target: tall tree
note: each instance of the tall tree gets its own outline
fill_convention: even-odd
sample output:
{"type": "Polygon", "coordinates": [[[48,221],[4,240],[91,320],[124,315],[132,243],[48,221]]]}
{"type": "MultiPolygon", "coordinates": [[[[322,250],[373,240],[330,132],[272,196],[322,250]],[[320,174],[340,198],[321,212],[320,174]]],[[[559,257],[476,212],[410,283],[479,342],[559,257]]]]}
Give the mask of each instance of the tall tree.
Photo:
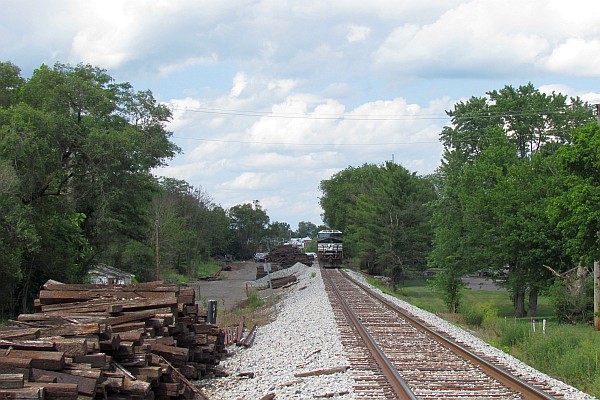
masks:
{"type": "Polygon", "coordinates": [[[290,225],[284,222],[274,221],[268,225],[267,231],[261,247],[262,252],[268,252],[274,247],[282,244],[290,239],[291,232],[290,225]]]}
{"type": "Polygon", "coordinates": [[[384,274],[391,277],[397,283],[405,276],[407,271],[425,267],[431,240],[431,232],[429,228],[429,211],[426,205],[434,197],[433,186],[427,179],[418,177],[399,165],[389,162],[381,166],[367,165],[357,168],[351,167],[335,175],[331,180],[320,182],[324,194],[321,200],[325,216],[332,220],[343,221],[341,228],[345,233],[345,247],[351,255],[359,258],[363,267],[371,273],[384,274]]]}
{"type": "Polygon", "coordinates": [[[230,227],[235,238],[235,242],[234,253],[239,257],[247,259],[253,256],[265,236],[269,221],[269,217],[260,205],[258,199],[251,204],[248,203],[231,207],[228,211],[228,215],[230,220],[230,227]]]}
{"type": "Polygon", "coordinates": [[[0,62],[0,107],[6,108],[20,101],[21,89],[26,81],[20,76],[21,71],[19,67],[9,62],[0,62]]]}
{"type": "MultiPolygon", "coordinates": [[[[545,95],[529,84],[516,89],[510,86],[488,93],[488,98],[473,98],[465,103],[459,103],[447,114],[452,117],[452,125],[443,129],[441,139],[444,146],[444,158],[439,173],[444,182],[439,185],[440,199],[434,213],[436,239],[431,261],[444,268],[455,268],[456,272],[445,274],[453,279],[462,271],[469,270],[460,264],[464,263],[475,269],[493,267],[499,270],[508,265],[510,270],[507,282],[515,303],[515,312],[518,317],[526,313],[524,299],[528,293],[531,312],[535,312],[538,291],[544,283],[541,261],[555,255],[560,245],[551,241],[558,240],[542,210],[552,193],[546,179],[548,173],[543,162],[534,161],[533,157],[542,157],[561,144],[569,142],[571,128],[586,123],[592,116],[586,104],[577,99],[569,99],[559,94],[545,95]]],[[[445,285],[459,291],[458,285],[445,285]]]]}
{"type": "Polygon", "coordinates": [[[349,167],[337,173],[329,179],[321,181],[319,188],[324,195],[320,198],[320,204],[323,210],[323,220],[329,228],[344,231],[349,223],[349,218],[351,210],[356,204],[360,195],[369,192],[372,188],[375,174],[377,174],[378,166],[366,164],[361,167],[349,167]]]}
{"type": "Polygon", "coordinates": [[[596,122],[592,122],[584,127],[574,130],[571,144],[558,149],[556,156],[561,168],[557,174],[557,185],[560,191],[548,206],[547,211],[549,216],[566,238],[566,251],[576,265],[581,268],[594,264],[594,324],[595,330],[600,330],[600,157],[600,125],[596,122]]]}
{"type": "Polygon", "coordinates": [[[121,240],[146,240],[149,230],[149,204],[157,185],[150,170],[163,164],[180,150],[169,140],[171,133],[164,128],[171,115],[167,107],[158,104],[149,91],[134,92],[129,84],[116,84],[104,70],[85,64],[74,66],[56,63],[53,68],[42,64],[28,80],[19,78],[11,64],[1,63],[0,92],[3,100],[0,109],[0,161],[11,168],[18,186],[11,193],[10,205],[20,203],[28,216],[28,225],[19,220],[18,226],[30,226],[23,238],[35,239],[35,246],[26,244],[20,247],[19,297],[25,302],[44,279],[52,278],[67,281],[79,280],[96,257],[121,240]]]}
{"type": "Polygon", "coordinates": [[[296,233],[297,237],[303,238],[306,237],[315,237],[317,232],[317,226],[313,223],[305,221],[300,221],[298,224],[298,229],[296,233]]]}

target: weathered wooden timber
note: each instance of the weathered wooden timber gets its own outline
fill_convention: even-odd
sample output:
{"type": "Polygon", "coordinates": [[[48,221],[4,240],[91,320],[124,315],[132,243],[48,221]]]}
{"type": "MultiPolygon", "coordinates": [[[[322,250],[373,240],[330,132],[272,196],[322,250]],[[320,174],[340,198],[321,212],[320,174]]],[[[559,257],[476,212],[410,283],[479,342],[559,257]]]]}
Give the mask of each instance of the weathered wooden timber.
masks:
{"type": "MultiPolygon", "coordinates": [[[[313,258],[301,252],[298,248],[291,245],[282,245],[274,248],[266,255],[265,260],[266,262],[271,263],[271,271],[274,272],[291,267],[295,264],[299,262],[309,266],[312,265],[313,258]]],[[[261,263],[257,268],[256,280],[263,277],[267,274],[264,269],[261,263]]]]}
{"type": "Polygon", "coordinates": [[[0,327],[0,399],[138,399],[143,400],[192,399],[204,396],[189,380],[220,374],[216,366],[226,353],[222,329],[206,323],[206,311],[198,307],[193,289],[159,281],[132,285],[87,285],[65,284],[51,280],[43,285],[35,302],[36,312],[20,315],[6,327],[0,327]]]}

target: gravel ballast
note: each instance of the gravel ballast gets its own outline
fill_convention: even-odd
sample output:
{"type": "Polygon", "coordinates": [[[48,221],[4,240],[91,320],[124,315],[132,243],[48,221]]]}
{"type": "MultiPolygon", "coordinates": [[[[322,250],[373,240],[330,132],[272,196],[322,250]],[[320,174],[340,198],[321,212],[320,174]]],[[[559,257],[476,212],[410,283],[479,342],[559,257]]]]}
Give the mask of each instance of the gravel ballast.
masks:
{"type": "MultiPolygon", "coordinates": [[[[309,267],[298,263],[293,267],[299,283],[285,290],[276,303],[277,316],[271,323],[258,329],[253,344],[250,348],[231,346],[227,349],[230,355],[221,362],[222,368],[229,373],[228,377],[203,382],[205,395],[214,400],[260,399],[267,394],[276,394],[275,399],[312,399],[317,398],[354,399],[353,382],[351,370],[324,375],[321,371],[351,366],[344,354],[332,309],[325,291],[319,268],[315,266],[309,267]],[[318,375],[299,377],[295,375],[312,372],[318,375]],[[254,376],[244,378],[240,374],[254,376]]],[[[453,336],[457,342],[465,343],[483,353],[492,355],[502,361],[514,371],[520,371],[524,376],[534,375],[544,380],[566,399],[575,400],[595,398],[537,371],[509,355],[489,345],[465,331],[430,313],[374,289],[417,316],[453,336]]],[[[354,277],[368,284],[359,274],[351,273],[354,277]]],[[[263,296],[267,296],[267,291],[262,291],[263,296]]]]}

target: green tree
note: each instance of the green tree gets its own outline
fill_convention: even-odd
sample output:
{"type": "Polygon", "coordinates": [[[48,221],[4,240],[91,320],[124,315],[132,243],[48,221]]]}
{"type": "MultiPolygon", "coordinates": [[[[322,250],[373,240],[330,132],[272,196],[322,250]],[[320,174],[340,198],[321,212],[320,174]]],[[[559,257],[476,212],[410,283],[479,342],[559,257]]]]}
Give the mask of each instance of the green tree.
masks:
{"type": "MultiPolygon", "coordinates": [[[[543,211],[553,192],[548,180],[549,170],[543,159],[557,147],[569,142],[571,128],[586,123],[592,117],[589,107],[578,99],[569,99],[559,94],[545,95],[529,84],[516,89],[508,86],[498,91],[490,91],[487,98],[473,98],[465,103],[458,103],[448,114],[452,119],[452,125],[443,129],[441,139],[444,146],[444,159],[438,173],[438,187],[440,197],[434,208],[435,239],[431,262],[443,268],[458,269],[443,275],[453,279],[462,272],[491,267],[499,271],[509,266],[508,286],[513,296],[516,316],[526,315],[525,296],[529,295],[530,314],[535,314],[538,292],[547,285],[548,277],[542,266],[544,261],[557,260],[561,245],[560,240],[543,211]]],[[[440,286],[460,290],[457,285],[449,284],[440,286]]],[[[459,298],[454,293],[447,298],[459,298]]]]}
{"type": "Polygon", "coordinates": [[[430,214],[426,204],[433,199],[434,194],[432,182],[412,174],[404,168],[388,161],[384,166],[366,165],[359,168],[348,168],[335,175],[331,180],[321,182],[321,188],[324,192],[321,202],[326,220],[330,222],[340,221],[341,228],[345,233],[345,251],[360,260],[361,265],[371,273],[391,276],[396,284],[403,279],[409,270],[421,269],[425,267],[431,241],[431,232],[429,228],[430,214]]]}
{"type": "Polygon", "coordinates": [[[251,204],[248,203],[231,207],[228,211],[230,223],[230,228],[235,239],[234,245],[232,251],[236,256],[247,259],[252,257],[265,236],[269,221],[269,217],[260,205],[258,199],[251,204]]]}
{"type": "Polygon", "coordinates": [[[267,231],[264,240],[263,238],[262,252],[268,252],[274,247],[282,244],[290,239],[291,230],[289,224],[284,222],[275,221],[268,225],[267,231]]]}
{"type": "Polygon", "coordinates": [[[9,62],[0,62],[0,107],[5,108],[17,103],[20,99],[21,91],[25,81],[20,75],[21,72],[19,67],[9,62]]]}
{"type": "Polygon", "coordinates": [[[11,169],[12,182],[16,182],[6,203],[11,208],[8,215],[20,215],[25,218],[9,221],[13,224],[3,235],[1,241],[10,241],[8,232],[18,230],[22,235],[10,258],[19,264],[17,274],[19,282],[14,291],[24,304],[28,304],[39,285],[49,278],[70,282],[81,280],[88,267],[117,244],[133,240],[145,242],[150,232],[148,216],[151,198],[157,187],[150,170],[163,164],[180,150],[169,139],[171,133],[164,128],[171,114],[165,106],[158,104],[149,91],[134,92],[129,84],[116,84],[104,70],[85,64],[74,66],[60,64],[50,67],[43,65],[27,80],[20,78],[17,69],[9,63],[1,63],[0,68],[0,164],[11,169]]]}
{"type": "Polygon", "coordinates": [[[383,274],[392,278],[395,284],[405,278],[409,270],[421,270],[425,268],[431,242],[431,232],[429,228],[429,210],[426,206],[434,197],[433,187],[428,180],[418,177],[399,165],[389,162],[380,167],[371,191],[360,195],[355,207],[350,215],[352,222],[347,228],[347,238],[359,251],[358,253],[367,265],[371,273],[383,274]]]}
{"type": "Polygon", "coordinates": [[[550,217],[567,239],[567,251],[575,263],[582,261],[589,264],[600,259],[599,232],[600,228],[600,127],[595,121],[585,126],[573,131],[573,139],[570,145],[559,148],[556,154],[558,160],[562,168],[557,175],[560,188],[559,192],[547,209],[550,217]]]}
{"type": "MultiPolygon", "coordinates": [[[[594,328],[600,331],[600,291],[596,278],[600,270],[600,131],[600,127],[596,121],[587,125],[573,131],[573,137],[570,145],[563,146],[557,150],[556,157],[559,167],[556,177],[556,185],[559,191],[546,210],[549,217],[566,239],[566,252],[578,267],[578,277],[586,276],[581,271],[594,264],[593,302],[594,328]]],[[[585,296],[581,289],[582,282],[577,285],[573,285],[573,293],[566,293],[565,298],[571,299],[567,304],[572,303],[580,305],[590,304],[584,299],[576,299],[585,296]]],[[[557,313],[562,310],[572,311],[578,308],[574,307],[569,309],[558,307],[557,313]]]]}
{"type": "Polygon", "coordinates": [[[296,236],[301,238],[308,237],[315,237],[317,232],[317,226],[313,223],[305,221],[300,221],[298,224],[298,229],[296,233],[296,236]]]}
{"type": "Polygon", "coordinates": [[[372,189],[374,178],[378,171],[378,166],[366,164],[361,167],[349,167],[337,173],[329,179],[321,181],[319,188],[323,195],[320,199],[320,204],[323,210],[323,220],[330,229],[336,229],[344,231],[349,223],[350,213],[355,206],[360,195],[368,192],[372,189]]]}

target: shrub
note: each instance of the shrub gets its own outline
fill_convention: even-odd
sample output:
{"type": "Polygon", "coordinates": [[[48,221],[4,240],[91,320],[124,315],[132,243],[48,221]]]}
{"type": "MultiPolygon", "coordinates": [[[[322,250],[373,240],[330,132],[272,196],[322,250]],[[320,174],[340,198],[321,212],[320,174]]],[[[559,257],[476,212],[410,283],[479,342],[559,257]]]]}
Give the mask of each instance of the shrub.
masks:
{"type": "Polygon", "coordinates": [[[468,326],[473,327],[481,327],[483,323],[484,318],[484,314],[479,310],[475,307],[461,306],[459,313],[461,314],[463,322],[468,326]]]}
{"type": "Polygon", "coordinates": [[[493,324],[492,320],[493,321],[497,319],[498,315],[498,310],[492,303],[486,302],[485,303],[481,303],[474,306],[470,305],[465,305],[461,306],[459,312],[461,313],[463,321],[466,325],[473,327],[482,327],[484,324],[489,325],[493,324]]]}
{"type": "Polygon", "coordinates": [[[590,276],[585,283],[585,288],[580,296],[575,296],[568,291],[566,287],[557,280],[549,289],[549,296],[554,306],[557,318],[559,322],[573,324],[582,323],[590,323],[593,319],[593,280],[590,276]]]}
{"type": "Polygon", "coordinates": [[[495,327],[498,337],[498,343],[501,348],[510,348],[524,341],[525,338],[529,336],[531,328],[528,322],[505,319],[504,321],[496,324],[495,327]]]}

